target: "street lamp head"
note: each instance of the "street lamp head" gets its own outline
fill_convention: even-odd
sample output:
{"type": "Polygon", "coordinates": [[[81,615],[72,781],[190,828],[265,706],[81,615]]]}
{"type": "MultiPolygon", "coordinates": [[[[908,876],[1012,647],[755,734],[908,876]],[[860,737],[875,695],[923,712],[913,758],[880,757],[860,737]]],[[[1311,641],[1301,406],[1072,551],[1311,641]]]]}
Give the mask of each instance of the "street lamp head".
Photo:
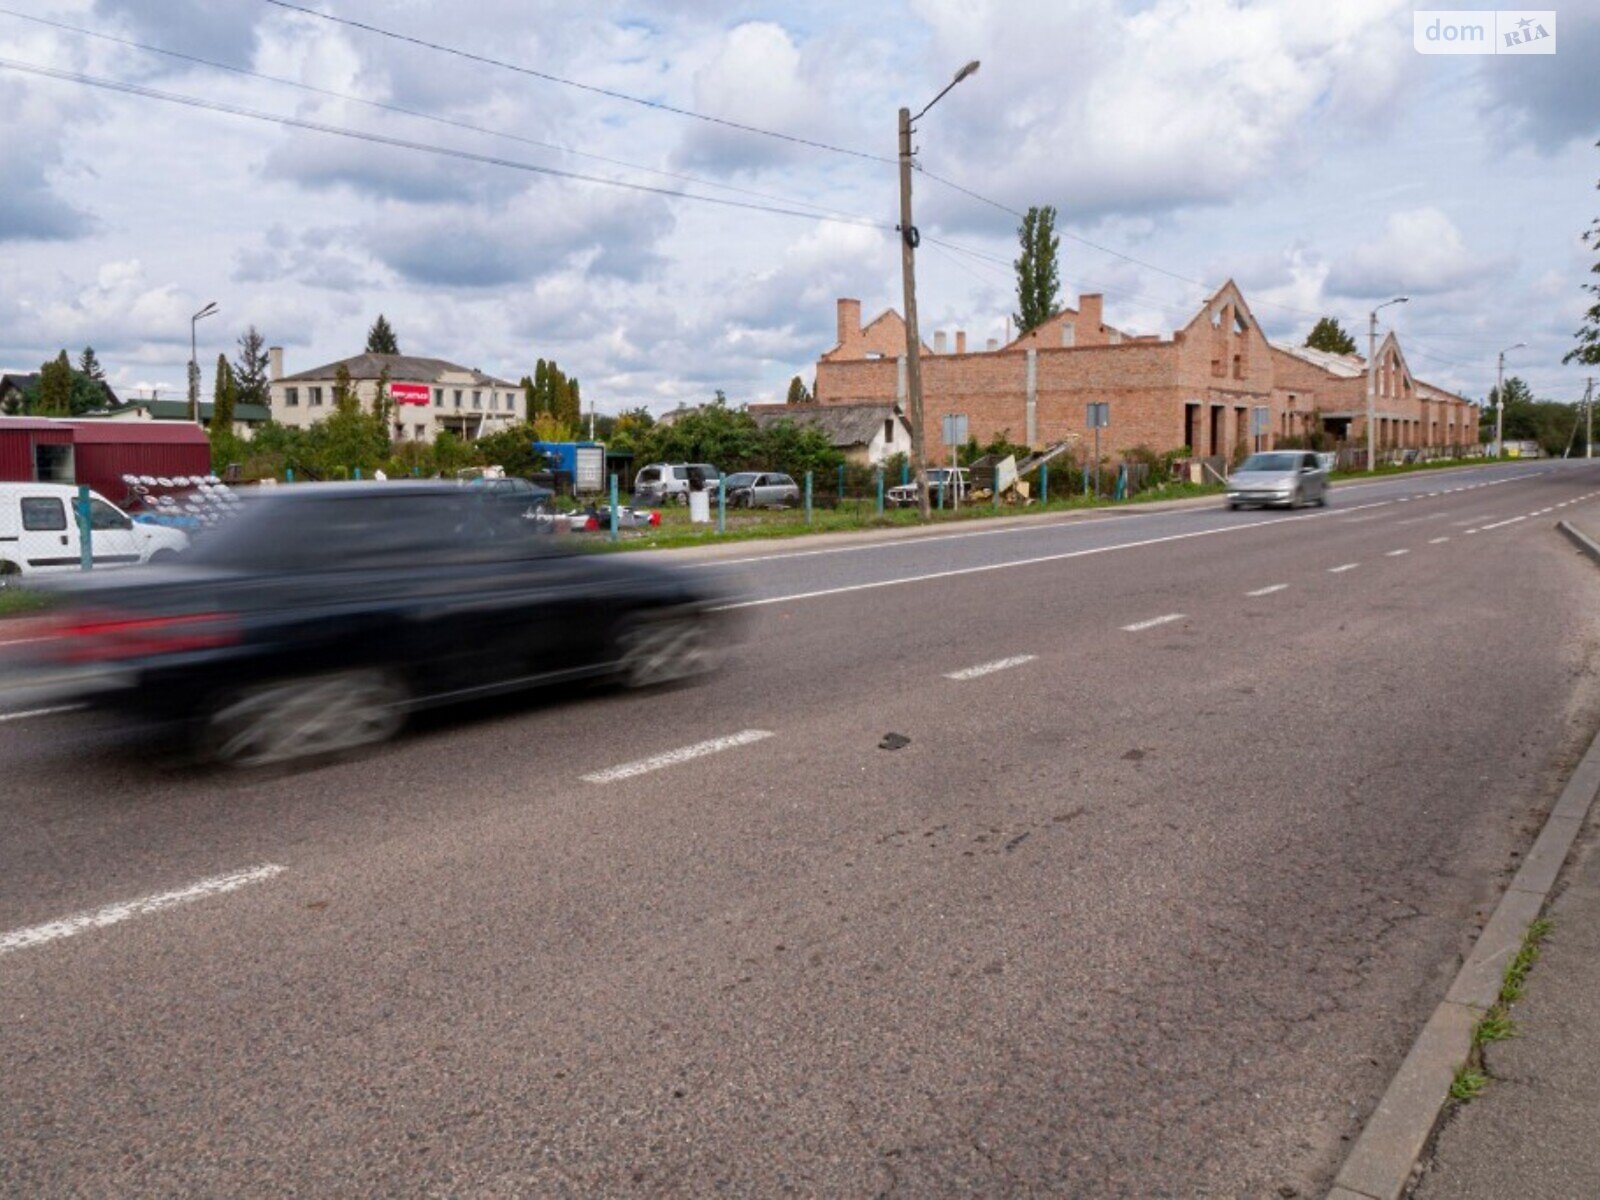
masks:
{"type": "Polygon", "coordinates": [[[197,320],[207,316],[212,315],[218,311],[218,307],[217,302],[213,301],[207,304],[203,309],[196,313],[192,319],[197,320]]]}
{"type": "Polygon", "coordinates": [[[977,72],[980,66],[979,60],[972,60],[960,69],[953,79],[952,85],[959,83],[977,72]]]}

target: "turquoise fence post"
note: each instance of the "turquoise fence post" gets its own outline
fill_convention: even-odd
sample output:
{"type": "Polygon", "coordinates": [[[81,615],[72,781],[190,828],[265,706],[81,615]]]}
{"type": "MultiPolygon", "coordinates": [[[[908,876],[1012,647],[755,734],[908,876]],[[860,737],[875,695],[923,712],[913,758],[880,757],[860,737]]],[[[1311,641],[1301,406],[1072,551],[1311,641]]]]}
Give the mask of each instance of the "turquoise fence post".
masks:
{"type": "Polygon", "coordinates": [[[996,463],[994,474],[992,487],[993,495],[993,506],[997,511],[1001,506],[1001,496],[999,468],[996,463]]]}
{"type": "Polygon", "coordinates": [[[902,477],[901,486],[908,486],[910,477],[909,466],[909,461],[907,460],[902,462],[902,477]]]}
{"type": "Polygon", "coordinates": [[[1040,473],[1040,501],[1041,505],[1048,504],[1049,482],[1049,470],[1048,463],[1041,464],[1040,473]]]}
{"type": "Polygon", "coordinates": [[[944,479],[941,474],[937,487],[937,509],[942,512],[944,508],[945,488],[944,479]]]}
{"type": "Polygon", "coordinates": [[[79,485],[73,507],[80,538],[80,568],[86,571],[92,569],[92,524],[90,516],[90,491],[87,485],[79,485]]]}
{"type": "Polygon", "coordinates": [[[611,473],[609,477],[609,540],[613,542],[617,541],[619,537],[618,482],[616,473],[611,473]]]}
{"type": "Polygon", "coordinates": [[[846,476],[846,471],[845,464],[841,463],[838,467],[838,485],[837,489],[839,502],[841,502],[845,499],[846,476]]]}
{"type": "Polygon", "coordinates": [[[294,469],[291,467],[285,469],[285,482],[291,484],[295,481],[294,469]]]}
{"type": "Polygon", "coordinates": [[[362,469],[358,466],[353,469],[353,478],[358,481],[362,479],[362,469]]]}
{"type": "Polygon", "coordinates": [[[805,523],[809,525],[812,521],[813,471],[807,471],[805,475],[805,488],[804,499],[805,523]]]}
{"type": "Polygon", "coordinates": [[[1090,475],[1087,460],[1085,460],[1083,475],[1083,494],[1086,498],[1090,493],[1090,475]]]}
{"type": "Polygon", "coordinates": [[[717,493],[717,530],[719,534],[725,533],[726,525],[726,495],[725,478],[719,478],[717,493]]]}
{"type": "Polygon", "coordinates": [[[876,513],[881,516],[884,511],[884,475],[881,465],[876,472],[876,513]]]}
{"type": "Polygon", "coordinates": [[[1126,462],[1120,465],[1117,480],[1115,494],[1115,499],[1120,500],[1126,499],[1128,483],[1128,475],[1126,462]]]}

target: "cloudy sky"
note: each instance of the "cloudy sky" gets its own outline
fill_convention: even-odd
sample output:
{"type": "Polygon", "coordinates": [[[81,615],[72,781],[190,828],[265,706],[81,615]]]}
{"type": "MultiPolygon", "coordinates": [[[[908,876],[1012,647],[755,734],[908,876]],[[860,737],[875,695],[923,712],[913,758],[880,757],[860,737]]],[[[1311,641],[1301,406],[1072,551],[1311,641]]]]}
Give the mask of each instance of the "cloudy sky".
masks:
{"type": "Polygon", "coordinates": [[[1412,5],[1385,0],[1128,0],[721,3],[303,0],[315,10],[523,67],[522,73],[254,0],[0,0],[0,369],[33,368],[47,355],[92,343],[120,388],[182,391],[191,312],[216,299],[222,314],[201,323],[201,359],[211,361],[253,322],[297,370],[359,351],[373,315],[387,314],[405,349],[519,378],[540,357],[556,357],[604,412],[644,403],[658,412],[722,388],[736,401],[775,398],[833,342],[834,297],[859,296],[868,315],[899,302],[894,111],[923,105],[968,58],[983,66],[924,119],[918,133],[919,298],[925,330],[964,328],[977,345],[1002,333],[1013,297],[1014,210],[1049,203],[1061,210],[1064,299],[1102,290],[1110,322],[1138,332],[1170,332],[1223,279],[1235,277],[1270,336],[1300,339],[1319,312],[1362,332],[1372,303],[1405,292],[1410,304],[1388,309],[1419,375],[1478,397],[1492,384],[1496,351],[1526,341],[1507,361],[1544,396],[1577,399],[1584,372],[1564,365],[1596,254],[1579,237],[1600,211],[1600,4],[1559,7],[1556,56],[1422,57],[1412,49],[1412,5]],[[21,72],[24,65],[412,144],[395,146],[21,72]],[[792,135],[828,150],[673,113],[663,105],[792,135]],[[538,173],[544,167],[658,189],[632,190],[538,173]],[[449,158],[414,146],[445,147],[477,158],[449,158]]]}

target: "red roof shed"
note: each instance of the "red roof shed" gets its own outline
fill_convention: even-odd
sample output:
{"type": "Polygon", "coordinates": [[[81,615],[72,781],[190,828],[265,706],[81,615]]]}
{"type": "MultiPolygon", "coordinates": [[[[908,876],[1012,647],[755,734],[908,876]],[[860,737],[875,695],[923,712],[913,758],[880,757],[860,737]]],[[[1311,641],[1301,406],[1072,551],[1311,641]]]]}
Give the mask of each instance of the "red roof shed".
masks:
{"type": "Polygon", "coordinates": [[[0,417],[0,480],[71,482],[86,484],[116,504],[125,501],[128,491],[121,478],[124,474],[162,476],[207,474],[210,469],[210,445],[204,430],[193,423],[101,420],[71,421],[29,417],[0,417]],[[68,448],[64,451],[40,451],[46,446],[68,448]]]}

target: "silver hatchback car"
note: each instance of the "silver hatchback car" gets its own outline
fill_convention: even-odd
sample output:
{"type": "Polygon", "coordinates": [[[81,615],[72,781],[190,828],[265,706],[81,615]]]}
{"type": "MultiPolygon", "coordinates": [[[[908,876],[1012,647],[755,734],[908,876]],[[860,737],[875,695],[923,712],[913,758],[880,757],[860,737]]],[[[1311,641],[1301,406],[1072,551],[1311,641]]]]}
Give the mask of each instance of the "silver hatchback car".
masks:
{"type": "Polygon", "coordinates": [[[1295,508],[1303,504],[1326,505],[1329,475],[1317,453],[1307,451],[1283,450],[1258,453],[1248,456],[1229,477],[1227,483],[1227,501],[1229,509],[1237,509],[1246,504],[1295,508]]]}

